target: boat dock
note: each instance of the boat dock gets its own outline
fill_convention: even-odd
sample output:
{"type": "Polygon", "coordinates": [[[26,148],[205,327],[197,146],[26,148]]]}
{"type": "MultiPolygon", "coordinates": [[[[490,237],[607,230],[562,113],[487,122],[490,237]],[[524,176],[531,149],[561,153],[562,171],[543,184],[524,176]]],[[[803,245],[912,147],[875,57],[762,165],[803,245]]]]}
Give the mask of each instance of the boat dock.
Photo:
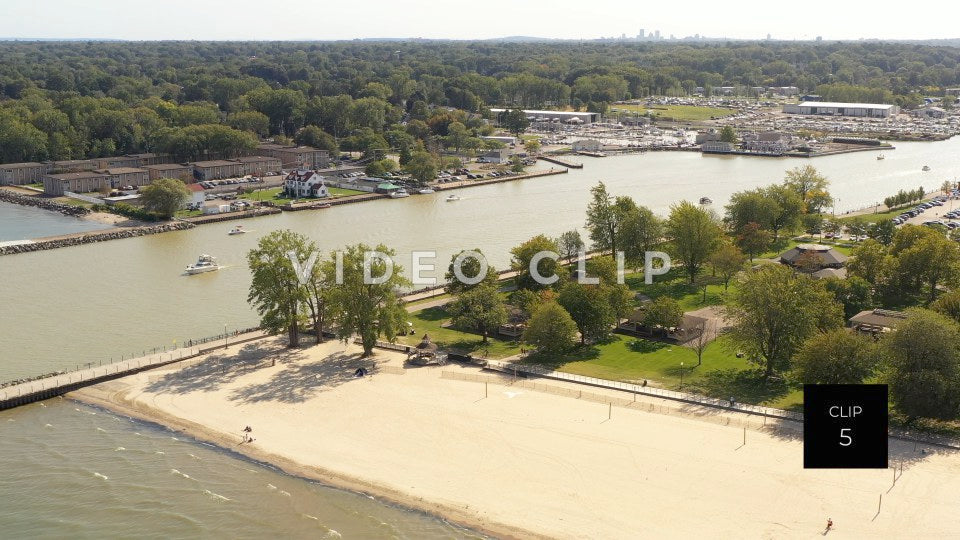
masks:
{"type": "Polygon", "coordinates": [[[578,169],[582,169],[584,164],[569,161],[553,156],[540,155],[536,158],[538,159],[559,165],[569,168],[578,169]]]}
{"type": "Polygon", "coordinates": [[[153,352],[145,351],[142,356],[106,362],[80,364],[74,371],[60,372],[0,387],[0,410],[8,409],[52,398],[81,388],[192,358],[223,347],[262,338],[267,334],[259,329],[252,329],[233,334],[222,335],[189,342],[189,346],[153,352]]]}

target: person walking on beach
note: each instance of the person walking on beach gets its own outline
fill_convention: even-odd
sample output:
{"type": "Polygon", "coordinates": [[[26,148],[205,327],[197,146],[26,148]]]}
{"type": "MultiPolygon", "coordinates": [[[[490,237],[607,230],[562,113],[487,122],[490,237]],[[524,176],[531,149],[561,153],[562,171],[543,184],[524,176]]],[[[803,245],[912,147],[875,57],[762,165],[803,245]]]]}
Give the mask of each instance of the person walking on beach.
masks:
{"type": "Polygon", "coordinates": [[[833,524],[833,522],[831,518],[828,518],[826,528],[824,532],[824,534],[832,530],[833,524]]]}

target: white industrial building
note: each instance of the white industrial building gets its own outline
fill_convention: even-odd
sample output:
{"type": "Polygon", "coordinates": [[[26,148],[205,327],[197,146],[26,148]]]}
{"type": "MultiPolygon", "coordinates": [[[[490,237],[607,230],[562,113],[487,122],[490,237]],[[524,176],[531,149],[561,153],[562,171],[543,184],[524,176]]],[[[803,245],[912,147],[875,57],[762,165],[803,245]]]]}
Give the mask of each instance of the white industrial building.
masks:
{"type": "MultiPolygon", "coordinates": [[[[555,122],[566,123],[587,124],[597,122],[601,119],[601,114],[596,112],[558,111],[540,110],[528,110],[524,109],[523,112],[529,120],[539,122],[555,122]]],[[[506,111],[506,109],[498,108],[491,108],[490,111],[499,117],[500,114],[506,111]]]]}
{"type": "Polygon", "coordinates": [[[897,114],[901,111],[897,105],[883,104],[821,102],[810,101],[797,104],[785,104],[782,112],[790,114],[836,116],[887,118],[897,114]]]}

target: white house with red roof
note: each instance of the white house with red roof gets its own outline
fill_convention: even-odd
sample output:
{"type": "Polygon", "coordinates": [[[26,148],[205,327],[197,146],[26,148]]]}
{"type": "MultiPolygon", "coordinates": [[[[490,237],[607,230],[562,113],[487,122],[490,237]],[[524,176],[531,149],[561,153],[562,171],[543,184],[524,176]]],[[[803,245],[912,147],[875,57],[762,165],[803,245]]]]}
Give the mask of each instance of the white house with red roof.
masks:
{"type": "Polygon", "coordinates": [[[324,177],[311,170],[299,169],[291,171],[286,177],[284,184],[284,191],[289,196],[301,198],[311,197],[322,198],[329,196],[329,191],[324,181],[324,177]]]}

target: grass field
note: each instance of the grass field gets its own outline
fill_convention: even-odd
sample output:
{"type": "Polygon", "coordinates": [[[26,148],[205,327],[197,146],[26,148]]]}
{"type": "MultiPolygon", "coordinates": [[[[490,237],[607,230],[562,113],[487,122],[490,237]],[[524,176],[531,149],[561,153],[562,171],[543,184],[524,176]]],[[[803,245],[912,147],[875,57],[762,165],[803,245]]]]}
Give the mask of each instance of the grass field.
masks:
{"type": "Polygon", "coordinates": [[[667,118],[679,121],[699,121],[708,120],[712,118],[721,118],[735,114],[737,111],[729,109],[686,105],[658,105],[653,108],[648,108],[642,105],[620,104],[615,104],[610,107],[610,112],[614,114],[619,110],[633,112],[638,112],[641,114],[652,114],[662,118],[667,118]]]}
{"type": "Polygon", "coordinates": [[[464,353],[473,353],[486,356],[490,358],[502,358],[520,353],[520,343],[492,338],[485,345],[479,335],[441,327],[443,323],[450,319],[443,307],[433,307],[411,313],[409,319],[416,334],[399,337],[398,342],[414,346],[421,341],[424,332],[428,334],[433,342],[437,343],[440,347],[464,353]]]}
{"type": "Polygon", "coordinates": [[[727,337],[721,337],[707,346],[704,352],[702,365],[697,366],[697,355],[693,349],[667,343],[618,335],[614,335],[604,343],[579,348],[569,354],[558,356],[533,355],[527,358],[527,362],[574,374],[611,380],[631,382],[651,381],[654,385],[676,390],[681,389],[681,371],[684,391],[693,391],[720,398],[734,397],[738,401],[790,409],[802,403],[802,392],[780,380],[764,381],[759,371],[744,358],[738,358],[727,337]]]}

